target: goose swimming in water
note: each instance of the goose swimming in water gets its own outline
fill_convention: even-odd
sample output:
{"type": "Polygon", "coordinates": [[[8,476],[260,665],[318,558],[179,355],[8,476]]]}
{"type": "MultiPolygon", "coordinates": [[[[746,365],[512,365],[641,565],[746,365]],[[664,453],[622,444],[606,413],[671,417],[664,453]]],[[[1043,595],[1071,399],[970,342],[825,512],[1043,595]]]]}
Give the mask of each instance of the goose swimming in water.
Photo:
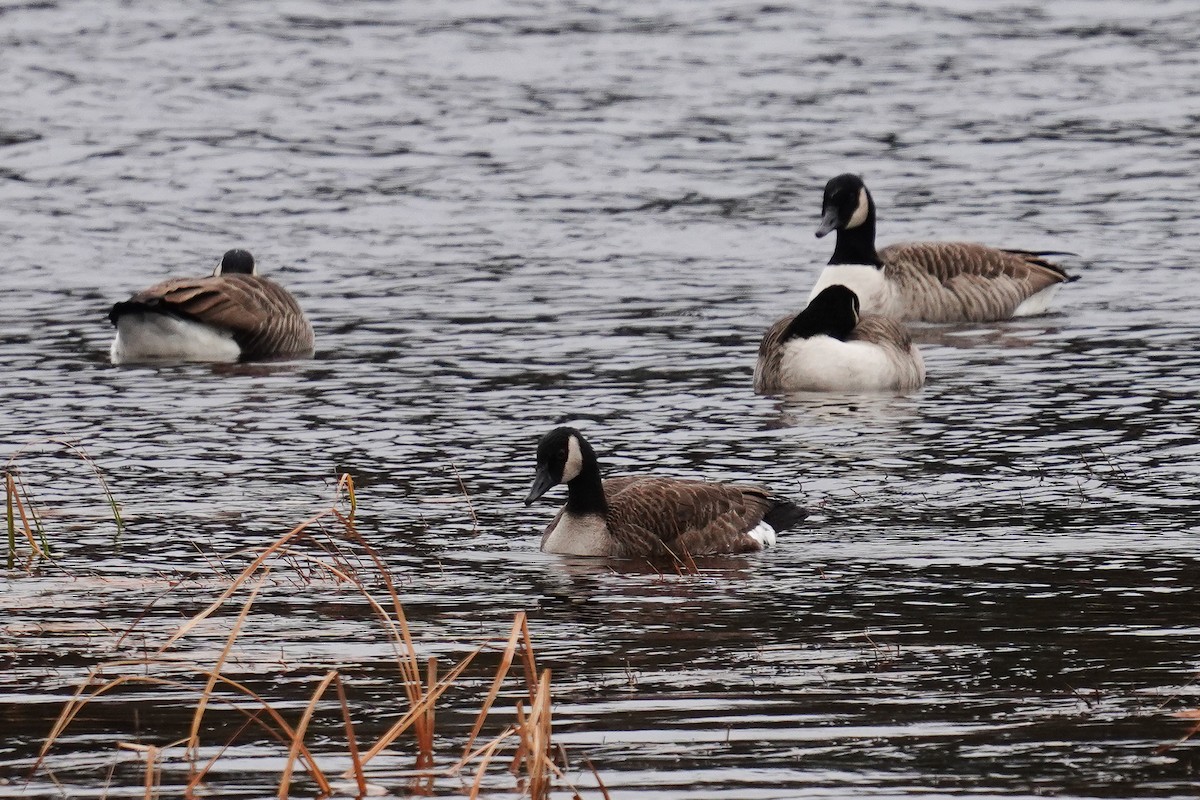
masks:
{"type": "Polygon", "coordinates": [[[561,426],[544,435],[538,444],[536,476],[525,502],[527,507],[557,484],[567,484],[567,503],[545,530],[540,549],[551,553],[588,556],[662,558],[755,552],[774,544],[777,532],[790,528],[805,518],[807,512],[792,502],[758,486],[643,476],[624,476],[602,479],[596,453],[578,430],[561,426]]]}
{"type": "Polygon", "coordinates": [[[830,180],[825,187],[820,225],[816,232],[817,238],[836,230],[835,252],[811,291],[810,299],[832,284],[845,285],[857,293],[864,311],[900,319],[932,322],[991,321],[1045,313],[1061,284],[1077,279],[1044,257],[1053,253],[1000,249],[969,242],[916,242],[891,245],[875,250],[876,210],[872,196],[859,176],[845,173],[830,180]]]}
{"type": "Polygon", "coordinates": [[[112,363],[162,360],[231,362],[254,361],[311,356],[314,346],[313,329],[294,297],[277,283],[259,276],[251,253],[237,249],[226,252],[210,277],[170,279],[134,294],[129,300],[116,303],[108,315],[117,332],[110,349],[112,363]]]}
{"type": "Polygon", "coordinates": [[[902,393],[919,389],[925,381],[925,363],[902,322],[877,315],[860,315],[858,298],[854,292],[840,284],[824,288],[799,314],[778,320],[762,337],[754,373],[754,389],[759,394],[798,391],[888,391],[902,393]]]}

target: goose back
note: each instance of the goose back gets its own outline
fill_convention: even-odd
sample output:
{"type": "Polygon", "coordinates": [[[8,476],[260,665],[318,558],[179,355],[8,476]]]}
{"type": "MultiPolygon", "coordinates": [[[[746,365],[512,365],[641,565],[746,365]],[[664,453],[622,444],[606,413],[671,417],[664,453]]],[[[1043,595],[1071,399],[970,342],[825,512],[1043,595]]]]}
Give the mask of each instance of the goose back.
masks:
{"type": "Polygon", "coordinates": [[[852,331],[843,339],[822,335],[805,338],[787,338],[794,317],[783,317],[770,327],[760,341],[754,376],[754,390],[760,394],[795,391],[873,391],[910,392],[922,387],[926,378],[924,361],[906,326],[894,319],[873,314],[860,316],[852,331]]]}
{"type": "MultiPolygon", "coordinates": [[[[664,558],[754,552],[774,543],[774,532],[787,526],[762,525],[770,512],[788,501],[775,497],[762,487],[654,477],[618,476],[604,480],[603,485],[609,508],[604,516],[588,515],[570,520],[564,507],[546,529],[542,542],[542,550],[580,555],[602,555],[621,558],[636,557],[664,558]],[[608,540],[606,546],[596,546],[601,537],[608,540]],[[578,540],[573,546],[567,542],[568,537],[578,540]]],[[[789,521],[793,524],[805,515],[797,509],[799,516],[789,521]]]]}
{"type": "Polygon", "coordinates": [[[1070,279],[1065,271],[1039,253],[1017,250],[1005,250],[968,242],[917,242],[888,245],[879,251],[885,279],[896,285],[895,294],[904,297],[904,318],[935,322],[971,321],[978,322],[1012,318],[1025,306],[1024,314],[1043,313],[1061,283],[1070,279]],[[1037,297],[1042,302],[1029,302],[1037,297]]]}
{"type": "MultiPolygon", "coordinates": [[[[203,325],[231,338],[238,347],[240,360],[259,360],[311,354],[314,346],[313,329],[294,297],[280,285],[266,278],[247,274],[222,274],[209,277],[170,279],[137,293],[129,300],[115,304],[108,317],[118,327],[118,341],[123,320],[138,315],[165,315],[203,325]]],[[[130,358],[153,357],[153,353],[127,354],[130,358]]],[[[114,342],[114,360],[117,354],[118,342],[114,342]]]]}

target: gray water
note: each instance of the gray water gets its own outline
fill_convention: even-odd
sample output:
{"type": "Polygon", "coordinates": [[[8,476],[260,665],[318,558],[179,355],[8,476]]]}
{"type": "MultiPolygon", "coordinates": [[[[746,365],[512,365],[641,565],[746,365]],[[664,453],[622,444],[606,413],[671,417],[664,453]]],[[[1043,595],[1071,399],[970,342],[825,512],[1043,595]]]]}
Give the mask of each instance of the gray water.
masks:
{"type": "MultiPolygon", "coordinates": [[[[1195,796],[1196,747],[1157,751],[1189,730],[1174,714],[1200,705],[1197,600],[1200,468],[1195,391],[1200,371],[1200,297],[1195,290],[1200,109],[1200,19],[1193,2],[917,3],[337,3],[7,3],[0,7],[0,410],[0,457],[51,437],[77,441],[103,471],[127,518],[119,540],[87,465],[45,443],[17,455],[17,466],[43,507],[57,562],[12,568],[0,581],[0,796],[142,797],[142,766],[117,741],[165,745],[186,735],[194,696],[166,690],[118,693],[76,723],[26,784],[52,720],[93,665],[133,655],[176,626],[221,592],[221,575],[331,501],[339,472],[356,476],[360,530],[395,574],[421,654],[452,662],[527,610],[540,665],[553,670],[555,734],[586,797],[598,797],[588,758],[614,797],[743,798],[930,795],[1195,796]],[[1079,254],[1062,261],[1079,276],[1046,317],[981,326],[919,328],[930,382],[913,397],[755,397],[749,383],[758,336],[774,318],[799,309],[832,243],[813,239],[824,180],[845,170],[863,173],[880,206],[880,242],[935,237],[1079,254]],[[564,421],[583,428],[610,469],[761,482],[804,501],[812,516],[763,555],[703,562],[698,577],[542,555],[536,544],[554,503],[523,507],[538,436],[564,421]],[[109,366],[107,307],[166,275],[203,274],[231,246],[244,246],[302,301],[318,333],[314,360],[269,366],[109,366]]],[[[379,736],[404,709],[391,650],[358,594],[317,577],[268,585],[226,673],[255,680],[295,717],[326,669],[343,670],[364,740],[379,736]]],[[[214,796],[271,796],[286,752],[271,740],[247,734],[228,750],[207,784],[214,796]]],[[[439,707],[438,765],[457,759],[496,657],[439,707]]],[[[463,795],[470,780],[413,784],[411,740],[372,764],[372,783],[393,794],[463,795]]],[[[323,706],[312,748],[342,768],[337,710],[323,706]]],[[[226,743],[241,717],[214,708],[202,738],[211,749],[226,743]]],[[[189,650],[214,660],[235,607],[189,650]]],[[[168,758],[162,784],[168,797],[188,780],[181,760],[168,758]]],[[[498,768],[484,786],[510,797],[515,782],[498,768]]],[[[493,735],[522,692],[504,696],[493,735]]]]}

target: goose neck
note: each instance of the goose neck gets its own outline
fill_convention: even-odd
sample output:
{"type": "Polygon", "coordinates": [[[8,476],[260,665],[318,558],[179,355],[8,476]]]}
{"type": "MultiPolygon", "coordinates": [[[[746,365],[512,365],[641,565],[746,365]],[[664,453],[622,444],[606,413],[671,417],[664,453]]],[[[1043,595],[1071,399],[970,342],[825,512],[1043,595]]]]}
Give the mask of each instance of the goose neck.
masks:
{"type": "Polygon", "coordinates": [[[605,497],[599,465],[594,459],[586,459],[579,474],[567,484],[568,493],[567,512],[573,515],[585,515],[592,514],[605,515],[609,508],[605,497]]]}

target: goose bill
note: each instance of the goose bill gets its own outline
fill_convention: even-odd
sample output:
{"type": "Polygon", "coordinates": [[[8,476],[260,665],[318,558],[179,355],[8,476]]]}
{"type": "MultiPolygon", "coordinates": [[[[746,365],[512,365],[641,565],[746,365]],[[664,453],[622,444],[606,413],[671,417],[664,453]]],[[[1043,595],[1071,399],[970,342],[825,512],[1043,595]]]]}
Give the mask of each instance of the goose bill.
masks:
{"type": "Polygon", "coordinates": [[[545,468],[539,467],[536,472],[534,480],[528,495],[524,502],[526,508],[542,496],[550,489],[558,483],[545,468]]]}
{"type": "Polygon", "coordinates": [[[821,238],[838,227],[839,216],[836,207],[830,207],[825,211],[819,226],[815,233],[817,238],[821,238]]]}

